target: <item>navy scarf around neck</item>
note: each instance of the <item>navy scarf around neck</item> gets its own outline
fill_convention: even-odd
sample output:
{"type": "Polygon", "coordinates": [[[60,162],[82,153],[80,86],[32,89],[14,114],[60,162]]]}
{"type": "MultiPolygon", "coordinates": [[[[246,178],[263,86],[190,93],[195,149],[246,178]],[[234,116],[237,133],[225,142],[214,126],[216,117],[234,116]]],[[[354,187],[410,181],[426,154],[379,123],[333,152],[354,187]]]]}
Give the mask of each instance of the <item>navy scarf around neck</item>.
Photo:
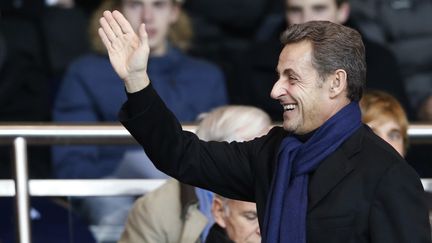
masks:
{"type": "Polygon", "coordinates": [[[284,138],[279,148],[278,161],[267,200],[265,216],[263,225],[262,238],[262,243],[306,243],[306,217],[308,197],[308,178],[310,173],[316,170],[320,163],[333,152],[361,126],[361,114],[359,106],[357,102],[351,102],[323,124],[306,142],[302,143],[299,139],[294,136],[288,136],[284,138]]]}

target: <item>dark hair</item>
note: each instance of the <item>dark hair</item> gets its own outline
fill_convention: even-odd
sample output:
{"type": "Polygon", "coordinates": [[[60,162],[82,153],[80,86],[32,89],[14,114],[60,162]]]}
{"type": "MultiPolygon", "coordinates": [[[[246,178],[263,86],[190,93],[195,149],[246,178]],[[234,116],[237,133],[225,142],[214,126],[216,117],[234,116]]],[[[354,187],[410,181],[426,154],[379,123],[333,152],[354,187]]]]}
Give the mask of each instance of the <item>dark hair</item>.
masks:
{"type": "Polygon", "coordinates": [[[361,36],[356,30],[341,25],[326,21],[312,21],[307,23],[291,25],[282,35],[281,40],[282,44],[285,45],[302,41],[309,41],[312,45],[312,65],[317,71],[320,77],[324,79],[338,69],[343,69],[347,74],[348,92],[347,97],[352,101],[357,101],[361,98],[365,81],[366,74],[365,51],[361,36]]]}

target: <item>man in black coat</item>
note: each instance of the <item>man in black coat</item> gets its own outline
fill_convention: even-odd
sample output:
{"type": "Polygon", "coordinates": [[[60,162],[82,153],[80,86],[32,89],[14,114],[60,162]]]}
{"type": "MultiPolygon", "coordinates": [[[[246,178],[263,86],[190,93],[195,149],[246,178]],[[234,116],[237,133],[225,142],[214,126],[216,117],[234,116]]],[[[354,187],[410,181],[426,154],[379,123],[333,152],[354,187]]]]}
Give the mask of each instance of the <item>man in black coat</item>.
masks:
{"type": "Polygon", "coordinates": [[[159,169],[185,183],[211,190],[225,197],[241,200],[256,202],[258,216],[263,242],[312,242],[431,242],[429,219],[422,186],[418,176],[395,150],[362,124],[358,101],[361,97],[365,76],[364,47],[359,33],[349,28],[329,22],[317,21],[292,26],[286,30],[282,39],[284,47],[280,55],[277,70],[279,77],[272,90],[271,97],[279,101],[283,108],[283,127],[275,127],[266,135],[248,142],[239,143],[209,142],[200,141],[194,134],[182,130],[181,125],[163,103],[150,84],[146,71],[149,49],[144,24],[140,26],[139,35],[135,33],[119,11],[110,12],[106,11],[101,21],[100,35],[108,51],[112,65],[124,82],[129,97],[120,114],[120,120],[142,146],[159,169]]]}

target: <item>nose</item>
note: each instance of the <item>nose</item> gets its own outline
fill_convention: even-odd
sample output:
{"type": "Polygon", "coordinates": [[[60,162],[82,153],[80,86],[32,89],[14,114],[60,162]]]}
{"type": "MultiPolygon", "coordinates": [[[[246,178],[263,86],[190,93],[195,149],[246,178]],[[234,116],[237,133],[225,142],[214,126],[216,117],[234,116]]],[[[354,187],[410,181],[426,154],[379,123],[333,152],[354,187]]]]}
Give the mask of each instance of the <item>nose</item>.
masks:
{"type": "Polygon", "coordinates": [[[316,15],[317,14],[315,14],[311,11],[305,10],[303,16],[302,23],[306,23],[307,22],[317,20],[316,15]]]}
{"type": "Polygon", "coordinates": [[[259,225],[256,229],[256,234],[260,236],[261,236],[260,232],[260,228],[259,225]]]}
{"type": "Polygon", "coordinates": [[[141,17],[144,23],[148,23],[152,21],[154,17],[154,12],[151,7],[152,6],[144,6],[142,9],[141,13],[141,17]]]}
{"type": "Polygon", "coordinates": [[[283,93],[283,89],[281,85],[280,79],[278,80],[277,80],[273,86],[273,87],[270,94],[271,98],[276,99],[278,99],[283,93]]]}

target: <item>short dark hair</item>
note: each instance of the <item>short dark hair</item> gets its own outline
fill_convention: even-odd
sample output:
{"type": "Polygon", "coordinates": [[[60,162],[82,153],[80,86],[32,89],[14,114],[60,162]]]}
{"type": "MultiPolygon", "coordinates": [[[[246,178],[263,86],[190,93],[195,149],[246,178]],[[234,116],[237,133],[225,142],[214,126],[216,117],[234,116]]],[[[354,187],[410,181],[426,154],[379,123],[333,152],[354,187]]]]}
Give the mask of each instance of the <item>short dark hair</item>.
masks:
{"type": "Polygon", "coordinates": [[[324,79],[338,69],[342,69],[346,71],[347,75],[348,91],[347,97],[353,101],[357,101],[361,99],[366,76],[365,49],[362,40],[361,35],[354,29],[341,25],[326,21],[312,21],[307,23],[291,25],[282,35],[281,40],[282,44],[285,45],[302,41],[309,41],[312,45],[312,65],[317,71],[320,77],[324,79]]]}

